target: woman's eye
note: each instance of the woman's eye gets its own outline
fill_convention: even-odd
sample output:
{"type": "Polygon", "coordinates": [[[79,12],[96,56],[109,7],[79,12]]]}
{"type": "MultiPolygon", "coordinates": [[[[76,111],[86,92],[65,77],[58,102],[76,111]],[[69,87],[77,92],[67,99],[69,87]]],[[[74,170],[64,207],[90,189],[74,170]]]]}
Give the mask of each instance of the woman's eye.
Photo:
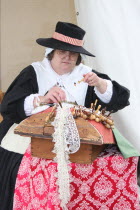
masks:
{"type": "Polygon", "coordinates": [[[60,50],[60,53],[63,54],[66,52],[64,50],[60,50]]]}

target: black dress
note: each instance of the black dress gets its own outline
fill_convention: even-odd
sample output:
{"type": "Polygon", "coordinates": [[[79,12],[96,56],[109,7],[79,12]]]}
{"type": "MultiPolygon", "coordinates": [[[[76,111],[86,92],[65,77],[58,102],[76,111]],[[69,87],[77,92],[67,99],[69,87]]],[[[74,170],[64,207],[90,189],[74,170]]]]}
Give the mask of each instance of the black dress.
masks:
{"type": "MultiPolygon", "coordinates": [[[[25,98],[31,94],[38,93],[39,88],[37,82],[36,74],[33,67],[30,65],[23,70],[17,77],[10,86],[5,94],[4,98],[1,105],[1,113],[4,119],[0,125],[0,143],[2,139],[7,132],[10,127],[15,123],[20,123],[26,116],[24,110],[24,102],[25,98]]],[[[11,152],[1,147],[0,148],[0,210],[12,210],[13,202],[13,198],[16,178],[19,166],[23,156],[24,155],[13,152],[11,152]]],[[[120,85],[116,81],[112,81],[113,85],[113,94],[111,99],[108,104],[103,103],[96,95],[94,91],[93,87],[88,87],[85,102],[85,107],[90,107],[91,103],[98,99],[98,104],[102,105],[102,108],[105,107],[109,110],[113,110],[115,112],[130,104],[128,100],[130,94],[128,89],[120,85]]],[[[99,77],[106,79],[110,79],[107,75],[99,73],[93,70],[99,77]]]]}

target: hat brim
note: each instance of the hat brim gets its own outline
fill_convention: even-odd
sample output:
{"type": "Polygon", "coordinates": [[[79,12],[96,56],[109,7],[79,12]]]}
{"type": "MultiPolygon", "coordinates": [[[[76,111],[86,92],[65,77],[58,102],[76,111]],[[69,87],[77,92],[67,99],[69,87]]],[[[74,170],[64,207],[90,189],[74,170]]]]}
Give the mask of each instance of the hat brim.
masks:
{"type": "Polygon", "coordinates": [[[82,47],[81,46],[77,46],[64,42],[57,40],[53,38],[40,38],[36,40],[37,43],[42,46],[51,48],[55,49],[64,50],[68,51],[75,52],[83,54],[90,56],[95,57],[95,56],[86,50],[82,47]]]}

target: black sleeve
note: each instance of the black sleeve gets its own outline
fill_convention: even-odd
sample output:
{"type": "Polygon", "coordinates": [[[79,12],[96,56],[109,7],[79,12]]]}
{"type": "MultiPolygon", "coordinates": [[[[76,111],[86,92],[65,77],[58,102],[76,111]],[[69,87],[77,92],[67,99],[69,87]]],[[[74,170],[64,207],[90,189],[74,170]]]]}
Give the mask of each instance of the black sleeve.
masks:
{"type": "Polygon", "coordinates": [[[38,92],[38,88],[36,76],[34,69],[31,65],[21,71],[21,72],[11,84],[6,92],[1,105],[1,113],[4,119],[6,119],[5,118],[13,121],[13,123],[18,123],[22,120],[26,118],[26,116],[24,110],[24,102],[25,98],[31,94],[34,94],[38,92]]]}
{"type": "MultiPolygon", "coordinates": [[[[119,110],[124,108],[124,107],[129,105],[130,103],[129,104],[130,91],[125,87],[119,84],[115,81],[112,81],[113,87],[113,94],[111,99],[109,103],[105,103],[100,100],[97,96],[94,91],[94,88],[89,86],[88,87],[85,103],[86,108],[87,107],[90,107],[91,103],[94,103],[97,98],[98,100],[98,106],[99,104],[103,107],[102,108],[106,107],[108,111],[114,110],[112,111],[115,112],[119,110]]],[[[100,77],[104,79],[111,80],[106,74],[103,74],[98,72],[94,70],[92,71],[97,74],[100,77]]]]}

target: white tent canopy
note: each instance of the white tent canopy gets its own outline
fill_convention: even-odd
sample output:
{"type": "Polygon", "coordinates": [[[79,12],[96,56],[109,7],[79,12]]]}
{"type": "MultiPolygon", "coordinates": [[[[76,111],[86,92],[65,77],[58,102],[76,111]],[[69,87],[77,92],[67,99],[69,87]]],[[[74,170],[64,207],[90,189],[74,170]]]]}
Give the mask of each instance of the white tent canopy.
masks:
{"type": "Polygon", "coordinates": [[[116,126],[125,137],[140,150],[140,110],[139,112],[140,104],[140,92],[139,83],[140,73],[139,69],[140,63],[140,11],[140,0],[118,0],[114,1],[110,0],[75,0],[75,6],[76,8],[78,25],[85,29],[87,33],[85,39],[85,43],[84,47],[89,51],[95,55],[97,55],[95,59],[87,57],[85,63],[90,66],[101,72],[108,74],[112,79],[127,87],[131,91],[130,103],[131,105],[120,111],[114,115],[115,123],[116,126]]]}

